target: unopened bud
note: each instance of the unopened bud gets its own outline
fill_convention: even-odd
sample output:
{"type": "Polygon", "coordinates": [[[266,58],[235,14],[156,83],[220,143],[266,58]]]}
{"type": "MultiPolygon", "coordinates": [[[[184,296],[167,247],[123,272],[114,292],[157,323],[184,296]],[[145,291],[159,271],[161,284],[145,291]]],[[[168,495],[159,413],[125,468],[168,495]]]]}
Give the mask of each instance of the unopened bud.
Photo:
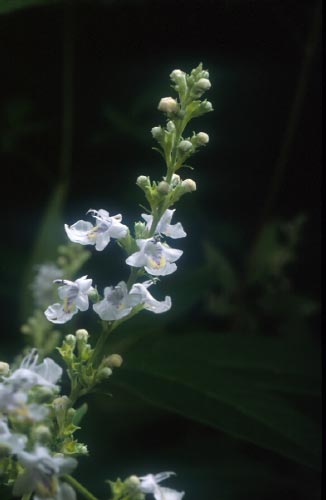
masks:
{"type": "Polygon", "coordinates": [[[132,475],[125,480],[125,484],[131,489],[138,489],[140,485],[140,481],[138,477],[136,475],[132,475]]]}
{"type": "Polygon", "coordinates": [[[137,178],[136,183],[139,187],[144,188],[150,185],[149,177],[142,175],[137,178]]]}
{"type": "Polygon", "coordinates": [[[195,85],[196,89],[200,90],[201,91],[206,91],[210,89],[211,88],[211,84],[209,80],[206,78],[200,78],[196,83],[195,85]]]}
{"type": "Polygon", "coordinates": [[[186,140],[182,140],[179,144],[179,148],[182,152],[186,152],[190,150],[192,147],[192,143],[190,141],[186,140]]]}
{"type": "Polygon", "coordinates": [[[105,367],[101,369],[100,369],[97,375],[97,378],[99,381],[104,380],[111,376],[112,375],[112,371],[109,367],[105,367]]]}
{"type": "Polygon", "coordinates": [[[201,108],[203,112],[208,112],[213,111],[213,107],[211,102],[209,101],[205,101],[201,103],[200,108],[201,108]]]}
{"type": "Polygon", "coordinates": [[[65,342],[73,348],[75,347],[76,343],[76,337],[74,336],[75,335],[69,334],[65,336],[65,342]]]}
{"type": "Polygon", "coordinates": [[[159,140],[163,137],[163,132],[162,127],[158,126],[151,128],[151,133],[154,139],[159,140]]]}
{"type": "Polygon", "coordinates": [[[78,341],[87,342],[89,335],[89,334],[86,329],[78,329],[76,332],[76,337],[78,341]]]}
{"type": "Polygon", "coordinates": [[[179,69],[176,69],[171,72],[170,77],[171,80],[177,83],[179,79],[183,78],[185,77],[185,73],[179,69]]]}
{"type": "Polygon", "coordinates": [[[178,111],[179,107],[177,101],[171,97],[166,97],[161,99],[158,106],[158,110],[159,110],[166,113],[175,113],[178,111]]]}
{"type": "Polygon", "coordinates": [[[123,362],[123,358],[118,354],[113,354],[105,358],[103,362],[106,367],[115,368],[117,368],[121,366],[123,362]]]}
{"type": "Polygon", "coordinates": [[[209,135],[207,133],[203,132],[199,132],[196,136],[196,142],[200,145],[204,145],[208,143],[209,141],[209,135]]]}
{"type": "Polygon", "coordinates": [[[73,408],[69,408],[67,412],[67,416],[71,419],[73,419],[74,416],[76,412],[77,411],[73,408]]]}
{"type": "Polygon", "coordinates": [[[33,429],[32,432],[32,436],[35,441],[42,442],[42,443],[47,442],[51,439],[51,434],[50,430],[47,426],[43,425],[39,425],[33,429]]]}
{"type": "Polygon", "coordinates": [[[170,185],[165,181],[161,181],[158,185],[157,187],[157,191],[161,194],[168,194],[170,185]]]}
{"type": "Polygon", "coordinates": [[[169,120],[166,127],[168,131],[168,132],[172,132],[175,131],[176,128],[174,123],[172,123],[174,122],[170,120],[170,122],[169,120]]]}
{"type": "Polygon", "coordinates": [[[191,179],[186,179],[182,181],[182,184],[181,184],[184,189],[185,192],[191,192],[196,191],[196,182],[191,179]]]}
{"type": "Polygon", "coordinates": [[[173,174],[172,177],[171,182],[172,186],[176,186],[180,184],[181,183],[181,179],[179,175],[177,174],[173,174]]]}
{"type": "Polygon", "coordinates": [[[0,376],[7,376],[9,374],[10,368],[9,364],[5,362],[0,361],[0,376]]]}
{"type": "Polygon", "coordinates": [[[68,408],[70,404],[70,399],[66,396],[60,396],[62,397],[55,398],[52,403],[55,409],[58,410],[64,410],[68,408]]]}

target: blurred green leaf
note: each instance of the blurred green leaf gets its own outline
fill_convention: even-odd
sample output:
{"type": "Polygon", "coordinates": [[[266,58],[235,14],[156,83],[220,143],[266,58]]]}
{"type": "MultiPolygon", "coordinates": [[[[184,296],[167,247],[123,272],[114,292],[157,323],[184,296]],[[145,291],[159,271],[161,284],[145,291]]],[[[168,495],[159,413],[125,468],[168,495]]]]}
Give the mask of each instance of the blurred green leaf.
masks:
{"type": "Polygon", "coordinates": [[[320,370],[318,353],[310,343],[297,345],[282,340],[259,337],[247,337],[201,333],[197,335],[169,337],[153,333],[152,338],[138,344],[124,355],[125,363],[115,383],[127,388],[152,403],[216,428],[221,431],[278,453],[297,462],[316,468],[320,467],[320,448],[321,438],[319,426],[311,417],[298,410],[293,400],[306,396],[320,397],[320,370]]]}
{"type": "Polygon", "coordinates": [[[17,10],[24,9],[32,7],[44,6],[51,5],[62,2],[62,0],[0,0],[0,14],[4,14],[12,12],[17,10]]]}
{"type": "Polygon", "coordinates": [[[293,221],[286,223],[279,221],[274,221],[264,226],[261,231],[249,260],[249,264],[248,283],[254,283],[258,282],[263,283],[272,277],[279,278],[283,277],[286,266],[294,260],[296,256],[296,248],[301,234],[302,226],[305,221],[305,215],[299,215],[293,221]]]}
{"type": "Polygon", "coordinates": [[[238,285],[238,278],[236,272],[227,258],[223,254],[221,251],[216,248],[209,242],[204,242],[204,248],[206,259],[213,272],[216,279],[216,283],[220,286],[223,291],[228,292],[232,292],[238,285]]]}
{"type": "Polygon", "coordinates": [[[63,209],[67,192],[67,185],[64,183],[59,183],[55,188],[51,196],[46,210],[41,221],[39,230],[29,262],[26,268],[25,277],[23,281],[22,291],[21,310],[22,319],[24,319],[31,313],[31,294],[26,292],[33,279],[36,266],[46,262],[56,261],[58,245],[64,240],[64,230],[63,209]]]}

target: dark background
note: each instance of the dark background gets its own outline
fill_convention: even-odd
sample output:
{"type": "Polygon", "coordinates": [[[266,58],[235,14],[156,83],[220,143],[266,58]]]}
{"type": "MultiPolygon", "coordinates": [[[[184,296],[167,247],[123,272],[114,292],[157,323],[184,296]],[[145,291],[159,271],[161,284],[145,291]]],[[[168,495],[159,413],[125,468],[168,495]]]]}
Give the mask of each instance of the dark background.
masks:
{"type": "MultiPolygon", "coordinates": [[[[209,70],[212,88],[207,95],[215,111],[191,123],[190,130],[209,132],[211,142],[191,161],[196,170],[181,175],[196,179],[198,191],[180,200],[177,221],[181,220],[190,237],[178,244],[185,252],[179,271],[188,277],[205,260],[202,244],[204,239],[223,251],[241,273],[259,230],[274,218],[288,221],[303,213],[307,217],[290,276],[294,289],[318,303],[320,292],[320,204],[321,122],[321,50],[318,2],[310,1],[122,1],[55,3],[4,12],[0,19],[1,101],[0,125],[2,196],[1,299],[3,310],[3,337],[1,353],[10,357],[24,344],[18,333],[22,318],[19,314],[23,283],[43,214],[54,189],[61,182],[68,186],[63,219],[70,224],[82,217],[89,208],[105,208],[114,213],[122,213],[127,224],[138,217],[143,197],[135,182],[138,175],[150,175],[152,179],[160,179],[164,172],[162,161],[154,150],[150,129],[164,121],[156,106],[160,98],[171,94],[169,74],[176,67],[188,72],[200,62],[209,70]]],[[[82,460],[80,477],[97,493],[102,494],[102,479],[165,470],[178,470],[177,488],[186,490],[188,499],[264,498],[315,499],[319,494],[319,474],[275,454],[238,440],[209,427],[145,403],[118,388],[114,399],[107,404],[94,396],[81,439],[88,442],[92,458],[82,460]],[[103,434],[108,444],[103,447],[103,434]]],[[[175,318],[177,329],[183,333],[194,322],[220,331],[221,319],[203,309],[193,308],[186,318],[175,318]]],[[[100,287],[108,283],[100,260],[90,264],[85,273],[94,271],[100,287]]],[[[316,314],[310,321],[308,330],[318,346],[319,322],[316,314]]],[[[105,264],[112,280],[121,278],[121,271],[112,261],[105,264]]],[[[174,278],[168,277],[162,288],[178,303],[178,294],[173,295],[174,278]]]]}

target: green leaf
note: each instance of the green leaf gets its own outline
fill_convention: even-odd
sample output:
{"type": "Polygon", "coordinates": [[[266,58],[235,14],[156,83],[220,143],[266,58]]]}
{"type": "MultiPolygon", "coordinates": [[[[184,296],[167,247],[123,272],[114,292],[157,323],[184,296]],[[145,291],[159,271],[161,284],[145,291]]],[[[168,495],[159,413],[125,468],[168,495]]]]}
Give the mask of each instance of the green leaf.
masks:
{"type": "Polygon", "coordinates": [[[21,316],[24,320],[30,313],[32,309],[31,298],[31,294],[26,292],[30,284],[33,280],[35,272],[35,266],[51,261],[55,261],[57,256],[57,250],[58,246],[63,240],[65,235],[64,232],[63,209],[67,192],[67,185],[64,183],[60,183],[55,188],[50,199],[46,210],[41,221],[39,230],[29,262],[26,267],[26,271],[22,287],[21,316]]]}
{"type": "Polygon", "coordinates": [[[154,334],[149,341],[141,342],[124,355],[124,364],[117,378],[111,382],[125,387],[149,402],[218,429],[233,436],[250,442],[300,463],[316,468],[320,467],[320,448],[321,438],[319,425],[308,415],[297,408],[303,396],[320,397],[320,373],[319,358],[314,348],[308,342],[303,345],[294,345],[283,340],[258,337],[247,337],[202,333],[195,335],[174,337],[154,334]]]}
{"type": "Polygon", "coordinates": [[[87,413],[88,407],[87,403],[83,403],[76,411],[73,417],[72,422],[74,425],[78,426],[82,419],[85,415],[87,413]]]}
{"type": "Polygon", "coordinates": [[[6,14],[14,11],[33,7],[53,5],[53,4],[62,3],[62,0],[5,0],[0,0],[0,14],[6,14]]]}

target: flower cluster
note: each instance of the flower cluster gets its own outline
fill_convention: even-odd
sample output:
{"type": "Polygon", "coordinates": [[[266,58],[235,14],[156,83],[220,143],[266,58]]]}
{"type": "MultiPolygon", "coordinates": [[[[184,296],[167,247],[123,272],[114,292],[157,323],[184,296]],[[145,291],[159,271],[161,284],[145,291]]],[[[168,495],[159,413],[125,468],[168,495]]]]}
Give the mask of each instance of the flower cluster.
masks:
{"type": "Polygon", "coordinates": [[[8,364],[1,362],[0,367],[1,378],[0,387],[0,457],[5,457],[2,473],[14,481],[13,492],[14,496],[35,494],[34,499],[46,498],[75,500],[76,496],[72,487],[59,479],[62,475],[72,471],[78,463],[74,458],[52,453],[48,447],[43,444],[51,436],[51,403],[57,395],[59,389],[57,383],[62,374],[62,368],[50,358],[46,358],[39,364],[39,356],[36,350],[32,349],[15,370],[11,371],[8,364]],[[12,461],[14,457],[18,464],[18,474],[12,476],[12,461]]]}
{"type": "MultiPolygon", "coordinates": [[[[146,175],[138,176],[136,183],[145,195],[147,206],[131,228],[125,225],[121,214],[112,215],[104,208],[87,210],[93,222],[81,220],[64,227],[69,243],[58,248],[59,255],[56,263],[46,263],[38,267],[34,282],[30,288],[36,309],[22,329],[34,346],[17,367],[10,368],[6,362],[0,362],[0,474],[2,483],[13,486],[13,495],[35,500],[76,500],[76,489],[86,498],[96,498],[69,475],[77,465],[76,455],[87,454],[87,447],[75,439],[74,434],[87,410],[86,403],[74,408],[79,398],[101,388],[101,384],[107,383],[113,369],[121,367],[123,361],[121,355],[108,352],[108,335],[121,323],[143,310],[158,314],[169,311],[172,303],[170,295],[159,300],[151,294],[161,278],[176,272],[183,250],[174,247],[174,241],[187,236],[181,222],[176,222],[175,205],[184,194],[196,191],[196,182],[191,178],[182,179],[178,172],[194,153],[209,142],[209,135],[203,131],[187,136],[184,132],[191,119],[212,111],[212,104],[201,96],[211,88],[208,72],[200,65],[188,74],[178,69],[171,72],[170,77],[178,98],[164,97],[159,101],[158,108],[165,115],[166,125],[152,127],[151,134],[158,144],[157,150],[165,161],[166,171],[160,180],[153,181],[146,175]],[[94,279],[79,271],[91,254],[83,246],[93,246],[97,252],[105,252],[110,243],[118,245],[124,253],[123,257],[129,276],[115,284],[106,285],[101,293],[97,290],[94,279]],[[65,325],[78,313],[87,311],[90,307],[101,320],[102,330],[93,346],[89,342],[89,334],[84,328],[78,329],[75,334],[67,333],[60,345],[61,330],[52,330],[52,324],[65,325]],[[64,370],[52,359],[45,356],[56,347],[63,363],[70,387],[70,395],[61,395],[58,384],[64,370]],[[59,300],[52,299],[54,289],[59,300]]],[[[110,482],[113,500],[145,500],[149,494],[154,500],[181,500],[185,494],[159,484],[175,473],[164,472],[154,475],[132,476],[124,481],[110,482]]]]}

